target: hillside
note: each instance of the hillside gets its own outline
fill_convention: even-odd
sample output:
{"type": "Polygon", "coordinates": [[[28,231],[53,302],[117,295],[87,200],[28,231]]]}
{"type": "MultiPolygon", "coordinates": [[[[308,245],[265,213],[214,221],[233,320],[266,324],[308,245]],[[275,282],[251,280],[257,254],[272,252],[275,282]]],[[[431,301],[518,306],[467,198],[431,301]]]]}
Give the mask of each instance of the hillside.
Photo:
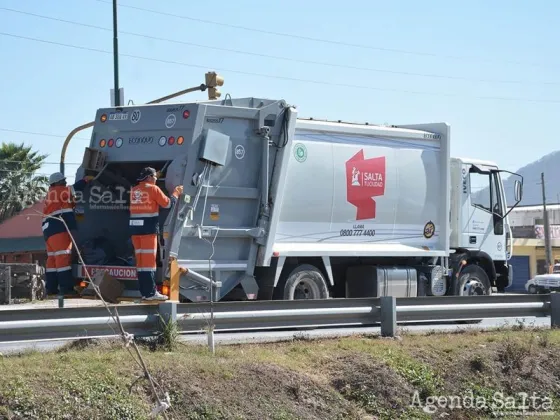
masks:
{"type": "MultiPolygon", "coordinates": [[[[545,173],[545,182],[547,197],[547,203],[558,203],[558,195],[560,195],[560,150],[549,154],[536,161],[528,164],[515,172],[523,176],[524,185],[523,186],[524,190],[523,199],[520,205],[538,205],[542,204],[542,191],[540,183],[541,172],[545,173]]],[[[517,177],[510,176],[504,183],[505,185],[506,197],[508,204],[514,204],[514,196],[513,189],[514,181],[517,177]]]]}
{"type": "MultiPolygon", "coordinates": [[[[221,346],[214,357],[203,347],[184,345],[174,351],[144,350],[144,356],[155,381],[168,392],[172,406],[167,415],[173,419],[200,420],[253,419],[289,420],[302,419],[331,420],[416,419],[442,418],[455,419],[484,418],[507,413],[519,416],[521,406],[525,405],[525,415],[558,413],[560,366],[557,361],[560,344],[560,331],[541,330],[524,327],[488,332],[467,331],[457,334],[402,335],[401,340],[383,339],[373,336],[314,341],[302,339],[287,343],[221,346]],[[530,394],[524,405],[521,399],[523,392],[530,394]],[[438,396],[449,396],[442,403],[438,396]]],[[[141,380],[138,367],[119,343],[114,345],[94,343],[52,353],[2,357],[3,376],[0,382],[0,418],[23,419],[147,419],[153,404],[146,381],[141,380]]]]}

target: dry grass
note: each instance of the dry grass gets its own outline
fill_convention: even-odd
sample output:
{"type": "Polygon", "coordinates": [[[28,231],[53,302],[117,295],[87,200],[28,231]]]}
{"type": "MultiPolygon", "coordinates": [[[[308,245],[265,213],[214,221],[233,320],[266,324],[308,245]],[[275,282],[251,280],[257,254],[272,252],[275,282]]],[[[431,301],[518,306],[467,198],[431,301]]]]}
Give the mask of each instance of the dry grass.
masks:
{"type": "MultiPolygon", "coordinates": [[[[527,328],[520,330],[503,330],[485,333],[470,331],[457,334],[404,335],[403,340],[387,340],[374,337],[354,337],[331,340],[296,340],[284,343],[218,347],[214,357],[204,347],[181,345],[173,351],[145,349],[145,358],[156,379],[170,394],[173,408],[172,417],[178,419],[305,419],[431,418],[419,409],[409,407],[415,390],[423,399],[433,395],[461,395],[468,389],[477,395],[490,396],[498,390],[510,395],[523,391],[559,398],[560,368],[557,357],[560,346],[560,331],[546,331],[527,328]]],[[[0,418],[144,419],[153,406],[144,381],[138,381],[130,387],[141,372],[119,345],[90,343],[49,354],[32,353],[3,358],[0,386],[0,418]]],[[[490,414],[482,410],[455,410],[447,413],[449,418],[480,418],[490,414]]]]}

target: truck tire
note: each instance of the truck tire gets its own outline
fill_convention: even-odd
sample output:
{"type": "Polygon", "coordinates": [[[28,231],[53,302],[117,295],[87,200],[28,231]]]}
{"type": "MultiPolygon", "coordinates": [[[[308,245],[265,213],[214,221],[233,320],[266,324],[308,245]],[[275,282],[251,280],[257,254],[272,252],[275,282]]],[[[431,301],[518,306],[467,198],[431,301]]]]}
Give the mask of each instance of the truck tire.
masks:
{"type": "Polygon", "coordinates": [[[463,269],[457,281],[455,282],[454,287],[453,295],[458,296],[485,295],[491,295],[492,291],[489,278],[485,271],[479,266],[472,263],[463,269]]]}
{"type": "Polygon", "coordinates": [[[282,283],[277,285],[277,295],[281,294],[281,300],[320,299],[325,299],[329,298],[329,292],[327,283],[321,271],[315,266],[308,264],[304,264],[295,268],[285,279],[282,283]]]}
{"type": "MultiPolygon", "coordinates": [[[[479,265],[471,264],[464,268],[454,286],[454,295],[459,296],[486,295],[493,294],[488,276],[484,270],[479,265]]],[[[478,323],[482,322],[482,319],[474,319],[470,320],[457,321],[461,324],[468,323],[478,323]]]]}

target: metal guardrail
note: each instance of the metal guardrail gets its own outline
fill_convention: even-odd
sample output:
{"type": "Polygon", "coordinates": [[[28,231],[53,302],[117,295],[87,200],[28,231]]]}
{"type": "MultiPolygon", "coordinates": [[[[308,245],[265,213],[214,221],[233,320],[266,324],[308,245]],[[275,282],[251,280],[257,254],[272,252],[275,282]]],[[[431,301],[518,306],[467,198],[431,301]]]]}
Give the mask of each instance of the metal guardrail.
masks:
{"type": "MultiPolygon", "coordinates": [[[[395,336],[397,323],[470,320],[477,319],[513,317],[551,317],[551,327],[560,327],[560,294],[553,293],[549,295],[495,295],[491,296],[394,298],[390,297],[351,299],[228,302],[183,304],[168,302],[157,305],[117,305],[121,321],[126,331],[138,336],[152,336],[158,333],[162,325],[159,319],[176,321],[181,332],[185,334],[200,333],[210,327],[212,311],[214,331],[246,331],[268,329],[282,329],[328,327],[360,327],[380,325],[382,335],[395,336]]],[[[104,307],[79,307],[81,308],[13,309],[0,311],[0,342],[61,340],[118,336],[118,327],[104,307]]]]}

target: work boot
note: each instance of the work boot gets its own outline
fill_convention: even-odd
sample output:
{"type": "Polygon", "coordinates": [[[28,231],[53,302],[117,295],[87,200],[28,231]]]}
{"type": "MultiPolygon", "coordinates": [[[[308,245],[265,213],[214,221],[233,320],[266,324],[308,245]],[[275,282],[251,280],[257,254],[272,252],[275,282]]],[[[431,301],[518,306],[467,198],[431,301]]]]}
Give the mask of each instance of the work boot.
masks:
{"type": "Polygon", "coordinates": [[[154,295],[149,297],[144,297],[141,299],[148,301],[164,301],[168,300],[168,296],[162,294],[156,291],[154,295]]]}

